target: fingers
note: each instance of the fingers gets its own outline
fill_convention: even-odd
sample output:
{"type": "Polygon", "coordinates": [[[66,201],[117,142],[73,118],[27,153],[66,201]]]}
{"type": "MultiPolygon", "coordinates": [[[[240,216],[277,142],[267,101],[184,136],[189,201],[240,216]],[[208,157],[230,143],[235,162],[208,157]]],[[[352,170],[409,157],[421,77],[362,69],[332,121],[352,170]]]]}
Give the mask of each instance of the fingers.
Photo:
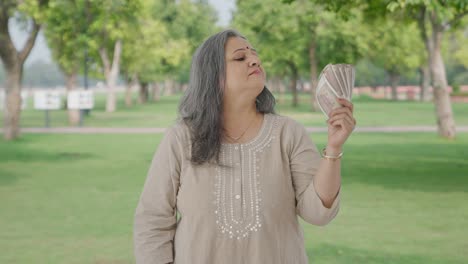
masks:
{"type": "Polygon", "coordinates": [[[353,131],[355,127],[354,122],[350,121],[350,120],[345,118],[341,118],[330,122],[331,126],[338,126],[347,131],[351,133],[353,131]]]}
{"type": "Polygon", "coordinates": [[[337,120],[342,119],[346,119],[349,123],[354,125],[355,123],[355,119],[347,113],[339,113],[341,114],[336,114],[331,118],[327,121],[327,123],[331,123],[337,120]]]}
{"type": "Polygon", "coordinates": [[[351,113],[352,113],[354,109],[354,105],[351,102],[344,98],[339,98],[337,99],[338,103],[339,103],[345,107],[350,109],[351,113]]]}
{"type": "Polygon", "coordinates": [[[338,114],[345,113],[351,116],[352,116],[352,114],[351,110],[347,107],[340,107],[335,109],[330,112],[329,116],[332,117],[338,114]]]}

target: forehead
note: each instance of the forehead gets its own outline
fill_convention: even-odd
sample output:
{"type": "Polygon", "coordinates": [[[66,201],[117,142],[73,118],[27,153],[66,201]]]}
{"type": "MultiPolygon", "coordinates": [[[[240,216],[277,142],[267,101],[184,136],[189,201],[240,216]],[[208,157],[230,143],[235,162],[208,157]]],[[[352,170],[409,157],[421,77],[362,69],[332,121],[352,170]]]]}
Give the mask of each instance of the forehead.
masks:
{"type": "Polygon", "coordinates": [[[250,43],[247,40],[240,37],[233,37],[229,38],[226,44],[225,50],[228,52],[232,53],[234,51],[241,48],[247,48],[247,46],[250,50],[252,47],[250,43]]]}

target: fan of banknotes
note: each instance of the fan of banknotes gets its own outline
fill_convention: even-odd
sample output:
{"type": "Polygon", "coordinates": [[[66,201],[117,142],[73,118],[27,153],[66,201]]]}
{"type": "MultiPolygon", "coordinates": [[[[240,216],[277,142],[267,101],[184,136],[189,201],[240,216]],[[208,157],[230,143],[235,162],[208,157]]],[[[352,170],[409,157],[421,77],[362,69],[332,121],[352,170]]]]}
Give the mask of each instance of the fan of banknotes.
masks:
{"type": "Polygon", "coordinates": [[[341,106],[337,101],[337,98],[344,98],[351,101],[352,93],[352,89],[354,88],[355,76],[355,71],[353,65],[347,64],[328,64],[322,71],[319,77],[316,90],[316,98],[323,113],[329,118],[329,113],[334,109],[341,106]]]}

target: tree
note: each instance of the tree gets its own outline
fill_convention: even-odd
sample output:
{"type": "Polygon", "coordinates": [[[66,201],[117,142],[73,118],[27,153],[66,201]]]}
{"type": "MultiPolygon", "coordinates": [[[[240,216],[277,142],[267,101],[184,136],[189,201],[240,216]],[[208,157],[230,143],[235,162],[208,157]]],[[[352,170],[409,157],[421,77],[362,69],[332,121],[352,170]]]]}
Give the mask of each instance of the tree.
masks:
{"type": "Polygon", "coordinates": [[[120,62],[123,46],[127,38],[128,34],[137,24],[138,18],[141,8],[141,1],[137,0],[117,0],[119,1],[110,0],[100,1],[86,0],[88,5],[89,27],[87,33],[89,37],[89,44],[90,55],[100,59],[102,71],[106,80],[107,91],[106,112],[114,112],[116,109],[116,95],[115,88],[120,69],[120,62]]]}
{"type": "Polygon", "coordinates": [[[369,49],[368,44],[372,35],[362,27],[362,15],[360,10],[356,9],[350,9],[347,18],[341,17],[328,10],[321,4],[303,0],[297,3],[302,3],[297,12],[304,12],[299,17],[302,27],[306,29],[304,34],[309,37],[308,44],[308,49],[310,70],[312,110],[317,111],[319,110],[318,104],[316,100],[316,87],[318,76],[318,69],[323,69],[327,64],[332,63],[334,64],[341,63],[355,64],[369,49]]]}
{"type": "Polygon", "coordinates": [[[443,42],[443,49],[442,53],[446,67],[447,75],[447,80],[448,84],[452,86],[453,90],[451,91],[456,91],[459,86],[464,84],[468,84],[468,45],[466,45],[468,37],[468,17],[465,17],[461,24],[462,25],[459,29],[448,32],[445,36],[443,42]]]}
{"type": "Polygon", "coordinates": [[[148,88],[151,83],[154,88],[153,99],[158,96],[159,82],[165,81],[166,92],[171,92],[175,80],[187,81],[191,56],[199,44],[217,29],[215,25],[216,17],[214,9],[204,1],[184,1],[159,0],[157,1],[143,1],[143,10],[138,19],[138,25],[130,34],[127,41],[127,47],[123,53],[123,67],[122,71],[129,81],[133,80],[133,84],[137,80],[140,92],[139,101],[146,102],[150,96],[148,88]]]}
{"type": "MultiPolygon", "coordinates": [[[[54,60],[59,66],[65,77],[65,82],[68,93],[76,89],[78,75],[80,71],[80,67],[85,59],[85,48],[87,45],[87,41],[85,32],[87,23],[86,18],[86,10],[88,2],[83,0],[69,0],[67,1],[55,0],[50,1],[45,28],[45,35],[47,39],[48,45],[51,49],[54,60]]],[[[69,125],[75,126],[79,124],[80,116],[80,110],[76,109],[68,109],[68,115],[69,125]]]]}
{"type": "Polygon", "coordinates": [[[443,1],[439,0],[423,1],[425,0],[415,0],[408,2],[401,0],[395,0],[388,5],[388,9],[393,12],[400,10],[406,15],[414,19],[416,13],[416,18],[420,26],[420,30],[428,55],[431,74],[438,129],[438,133],[443,137],[451,139],[455,138],[456,133],[455,128],[455,123],[449,93],[447,89],[447,84],[446,71],[442,55],[442,40],[445,32],[452,28],[456,27],[461,19],[468,14],[468,1],[464,0],[443,1]]]}
{"type": "Polygon", "coordinates": [[[275,75],[283,73],[282,68],[286,67],[289,71],[294,107],[298,102],[296,88],[296,80],[302,75],[308,75],[311,82],[311,94],[312,110],[317,110],[315,95],[316,82],[319,68],[323,68],[327,63],[353,63],[363,54],[366,48],[366,40],[367,34],[357,27],[360,17],[358,10],[354,10],[347,20],[343,19],[328,11],[321,5],[305,0],[295,1],[289,4],[276,1],[260,1],[239,1],[234,18],[234,24],[246,32],[250,33],[255,41],[263,44],[261,53],[269,72],[275,75]]]}
{"type": "Polygon", "coordinates": [[[41,23],[43,19],[41,11],[46,7],[48,0],[29,0],[25,1],[3,0],[0,3],[0,55],[6,74],[6,105],[4,113],[4,138],[7,140],[12,140],[18,137],[20,133],[19,125],[21,110],[21,86],[24,63],[34,45],[36,38],[41,27],[41,23]],[[8,23],[10,19],[14,19],[15,16],[20,18],[30,27],[29,35],[23,47],[19,51],[13,44],[8,28],[8,23]]]}
{"type": "Polygon", "coordinates": [[[175,85],[174,81],[184,82],[188,81],[192,56],[196,49],[206,38],[220,29],[216,26],[217,16],[215,9],[205,0],[200,0],[192,1],[188,0],[174,1],[162,0],[163,5],[161,13],[161,7],[155,10],[154,17],[158,17],[167,26],[170,38],[177,42],[187,44],[186,52],[180,58],[181,60],[176,64],[167,64],[165,68],[166,87],[166,92],[172,93],[170,87],[175,85]]]}
{"type": "Polygon", "coordinates": [[[418,29],[416,23],[407,24],[394,20],[381,19],[367,26],[369,32],[372,32],[373,38],[367,56],[376,65],[382,68],[387,72],[392,90],[392,99],[397,101],[397,88],[401,75],[407,75],[418,68],[424,62],[424,55],[420,51],[424,49],[422,43],[418,35],[418,29]]]}
{"type": "Polygon", "coordinates": [[[233,24],[249,38],[260,54],[265,69],[268,75],[273,76],[280,76],[289,75],[290,89],[293,95],[292,105],[297,107],[298,103],[297,89],[296,88],[301,71],[307,63],[307,40],[301,30],[296,13],[296,6],[284,4],[274,0],[270,0],[264,1],[257,0],[253,1],[238,1],[237,6],[237,11],[234,15],[233,24]]]}
{"type": "MultiPolygon", "coordinates": [[[[409,21],[417,21],[420,29],[420,34],[423,40],[428,54],[434,97],[434,101],[439,135],[446,138],[453,139],[456,134],[452,108],[447,86],[446,72],[441,51],[441,46],[444,33],[459,26],[461,19],[468,14],[468,0],[454,0],[450,1],[438,0],[391,0],[387,1],[375,0],[362,1],[358,0],[338,0],[334,1],[318,0],[309,0],[316,3],[321,3],[329,9],[346,16],[353,7],[364,8],[368,17],[375,17],[391,15],[393,18],[397,15],[405,18],[409,21]]],[[[282,0],[288,2],[293,2],[296,0],[282,0]]]]}

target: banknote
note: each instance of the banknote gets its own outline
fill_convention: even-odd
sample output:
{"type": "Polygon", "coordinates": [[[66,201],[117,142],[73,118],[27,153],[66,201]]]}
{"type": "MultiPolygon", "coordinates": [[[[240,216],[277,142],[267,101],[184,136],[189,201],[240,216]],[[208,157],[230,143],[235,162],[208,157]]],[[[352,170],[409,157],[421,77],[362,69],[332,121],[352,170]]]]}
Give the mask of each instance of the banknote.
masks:
{"type": "Polygon", "coordinates": [[[352,91],[354,87],[355,73],[353,65],[347,64],[329,64],[321,71],[316,88],[316,98],[321,109],[328,118],[331,111],[341,105],[337,102],[337,98],[344,98],[351,101],[352,91]]]}
{"type": "Polygon", "coordinates": [[[317,100],[320,107],[323,113],[329,118],[329,115],[332,110],[341,106],[338,102],[337,100],[339,97],[332,87],[325,78],[322,78],[318,85],[317,94],[317,100]]]}

